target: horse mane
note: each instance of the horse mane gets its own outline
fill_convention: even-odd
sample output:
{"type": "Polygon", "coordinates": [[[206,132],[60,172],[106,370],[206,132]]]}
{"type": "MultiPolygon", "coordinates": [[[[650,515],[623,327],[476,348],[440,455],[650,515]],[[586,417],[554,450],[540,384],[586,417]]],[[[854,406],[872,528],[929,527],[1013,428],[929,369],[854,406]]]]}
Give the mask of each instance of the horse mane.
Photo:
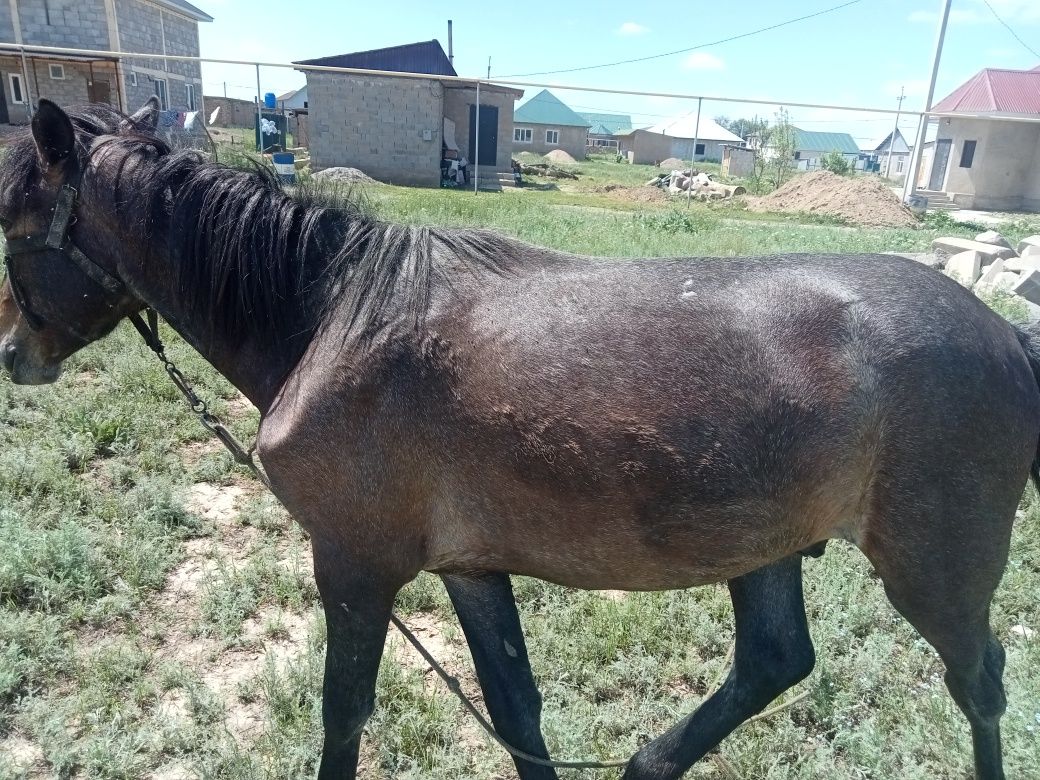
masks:
{"type": "MultiPolygon", "coordinates": [[[[161,240],[173,263],[178,296],[193,310],[209,318],[209,326],[239,344],[248,336],[266,344],[310,340],[318,329],[338,317],[348,332],[368,338],[387,326],[421,327],[427,312],[434,275],[448,273],[439,259],[456,257],[471,269],[501,274],[519,257],[517,243],[491,232],[397,225],[372,218],[354,190],[309,186],[288,194],[268,167],[254,160],[246,170],[211,161],[195,150],[175,150],[160,135],[107,106],[94,105],[66,110],[77,132],[80,165],[101,154],[98,165],[118,164],[114,197],[117,215],[153,247],[161,240]]],[[[39,165],[31,137],[18,141],[1,164],[6,181],[30,182],[39,165]]]]}

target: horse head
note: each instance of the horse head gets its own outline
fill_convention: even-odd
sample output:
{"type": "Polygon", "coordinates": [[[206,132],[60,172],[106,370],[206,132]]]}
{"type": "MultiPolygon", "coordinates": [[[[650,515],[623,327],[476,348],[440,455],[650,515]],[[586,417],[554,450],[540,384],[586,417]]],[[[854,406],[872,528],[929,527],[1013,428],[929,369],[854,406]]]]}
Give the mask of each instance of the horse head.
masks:
{"type": "Polygon", "coordinates": [[[91,152],[102,137],[151,132],[156,126],[158,103],[154,98],[132,117],[122,117],[112,109],[93,106],[72,118],[55,103],[42,98],[31,123],[31,132],[12,145],[0,166],[0,221],[6,240],[6,274],[0,289],[0,361],[17,384],[50,384],[60,376],[63,361],[84,346],[106,335],[126,316],[144,306],[121,283],[117,269],[121,255],[133,250],[115,239],[111,188],[97,174],[99,160],[91,152]]]}

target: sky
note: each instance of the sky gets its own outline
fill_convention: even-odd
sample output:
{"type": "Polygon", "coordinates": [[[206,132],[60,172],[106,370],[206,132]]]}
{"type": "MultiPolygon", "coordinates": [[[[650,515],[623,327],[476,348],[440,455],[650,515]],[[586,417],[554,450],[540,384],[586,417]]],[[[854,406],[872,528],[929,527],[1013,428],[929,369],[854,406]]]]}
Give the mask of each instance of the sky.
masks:
{"type": "MultiPolygon", "coordinates": [[[[491,77],[572,86],[767,100],[767,106],[704,100],[704,116],[773,118],[785,101],[894,109],[902,87],[907,110],[924,108],[942,0],[856,0],[832,12],[725,43],[714,42],[831,8],[849,0],[745,0],[739,4],[711,2],[583,2],[529,3],[458,0],[445,4],[428,2],[322,2],[318,0],[192,0],[215,20],[200,25],[201,56],[254,61],[288,62],[437,38],[447,50],[447,19],[454,20],[455,69],[463,76],[486,76],[490,56],[491,77]],[[555,73],[548,73],[696,48],[701,48],[635,63],[555,73]]],[[[1027,69],[1040,64],[1040,0],[954,0],[934,97],[936,102],[984,67],[1027,69]]],[[[554,93],[575,110],[631,114],[634,126],[647,126],[696,109],[696,100],[553,89],[554,93]]],[[[791,106],[791,123],[806,130],[849,132],[863,149],[890,133],[895,116],[791,106]]],[[[257,92],[254,67],[203,64],[204,93],[253,99],[257,92]]],[[[264,67],[260,74],[260,91],[278,94],[303,85],[305,77],[295,70],[264,67]]],[[[899,128],[911,143],[917,124],[916,117],[902,118],[899,128]]],[[[526,100],[541,90],[541,86],[524,87],[526,100]]]]}

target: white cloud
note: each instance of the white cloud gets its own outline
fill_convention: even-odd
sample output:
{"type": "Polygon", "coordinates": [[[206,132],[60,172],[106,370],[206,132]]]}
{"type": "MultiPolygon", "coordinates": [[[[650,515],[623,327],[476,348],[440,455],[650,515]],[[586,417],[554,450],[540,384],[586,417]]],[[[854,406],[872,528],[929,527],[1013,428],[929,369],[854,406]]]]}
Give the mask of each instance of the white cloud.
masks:
{"type": "Polygon", "coordinates": [[[683,62],[683,67],[687,69],[696,70],[721,70],[725,68],[725,63],[719,58],[707,52],[699,52],[694,52],[687,56],[683,62]]]}
{"type": "Polygon", "coordinates": [[[628,21],[623,23],[617,30],[618,34],[626,36],[635,36],[644,34],[650,32],[650,28],[635,22],[628,21]]]}

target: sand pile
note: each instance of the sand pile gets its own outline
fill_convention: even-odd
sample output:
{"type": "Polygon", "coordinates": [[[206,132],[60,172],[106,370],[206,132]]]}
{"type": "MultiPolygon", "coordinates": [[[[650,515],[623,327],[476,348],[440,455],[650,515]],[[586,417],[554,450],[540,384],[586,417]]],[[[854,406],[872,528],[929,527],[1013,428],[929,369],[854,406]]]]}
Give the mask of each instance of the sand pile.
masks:
{"type": "Polygon", "coordinates": [[[358,169],[349,167],[330,167],[314,173],[314,179],[348,183],[380,183],[358,169]]]}
{"type": "Polygon", "coordinates": [[[880,227],[907,227],[917,225],[918,221],[900,199],[877,176],[840,176],[827,171],[816,171],[797,177],[767,196],[748,199],[748,210],[764,212],[815,213],[838,217],[856,225],[880,227]]]}
{"type": "Polygon", "coordinates": [[[667,171],[678,170],[684,170],[689,168],[687,162],[681,159],[672,157],[665,160],[660,163],[659,168],[667,171]]]}
{"type": "Polygon", "coordinates": [[[557,164],[575,164],[578,162],[568,153],[561,149],[556,149],[544,155],[545,158],[557,164]]]}

